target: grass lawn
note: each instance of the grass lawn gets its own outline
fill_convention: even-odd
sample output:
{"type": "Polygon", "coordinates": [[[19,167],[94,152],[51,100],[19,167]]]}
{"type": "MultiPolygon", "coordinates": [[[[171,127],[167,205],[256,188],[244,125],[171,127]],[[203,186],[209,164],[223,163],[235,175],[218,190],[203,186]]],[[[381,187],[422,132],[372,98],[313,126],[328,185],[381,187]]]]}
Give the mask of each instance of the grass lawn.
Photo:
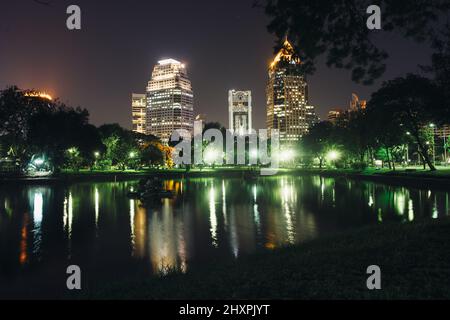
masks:
{"type": "Polygon", "coordinates": [[[234,262],[223,263],[219,261],[212,261],[201,269],[183,274],[174,273],[164,277],[157,277],[137,282],[119,282],[85,293],[81,298],[156,299],[433,299],[450,299],[450,219],[444,219],[419,223],[405,224],[389,224],[370,227],[349,233],[311,242],[297,247],[279,249],[242,258],[234,262]],[[366,288],[366,270],[369,265],[377,265],[381,267],[382,275],[382,290],[370,291],[366,288]]]}

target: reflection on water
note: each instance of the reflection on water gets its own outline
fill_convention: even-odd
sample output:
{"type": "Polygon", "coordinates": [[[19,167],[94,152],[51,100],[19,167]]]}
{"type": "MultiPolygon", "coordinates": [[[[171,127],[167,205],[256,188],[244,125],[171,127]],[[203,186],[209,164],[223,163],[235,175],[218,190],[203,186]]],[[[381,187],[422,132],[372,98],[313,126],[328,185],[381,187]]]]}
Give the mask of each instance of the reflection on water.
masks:
{"type": "Polygon", "coordinates": [[[116,266],[124,276],[138,265],[150,273],[165,273],[174,268],[182,271],[208,260],[217,258],[230,259],[257,251],[296,244],[336,232],[365,225],[394,221],[407,223],[417,219],[436,218],[449,215],[449,192],[395,187],[367,182],[311,176],[307,177],[270,177],[248,182],[237,179],[213,179],[171,180],[165,181],[165,187],[177,195],[172,199],[166,199],[151,208],[143,208],[139,201],[127,199],[126,193],[136,185],[137,181],[110,183],[83,183],[66,186],[29,186],[0,188],[0,276],[35,268],[41,264],[57,261],[75,261],[81,265],[100,266],[116,266]]]}

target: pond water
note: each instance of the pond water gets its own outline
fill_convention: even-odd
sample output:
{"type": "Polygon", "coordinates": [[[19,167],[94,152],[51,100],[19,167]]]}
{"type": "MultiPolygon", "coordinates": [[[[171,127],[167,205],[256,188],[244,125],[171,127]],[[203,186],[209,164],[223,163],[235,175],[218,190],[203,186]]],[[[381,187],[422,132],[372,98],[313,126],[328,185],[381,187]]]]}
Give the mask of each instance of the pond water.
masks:
{"type": "Polygon", "coordinates": [[[57,274],[65,278],[65,270],[62,266],[73,263],[102,277],[120,278],[164,273],[173,269],[185,271],[212,260],[231,259],[262,250],[270,250],[289,245],[298,245],[309,240],[368,225],[374,225],[390,221],[406,223],[421,219],[436,219],[450,214],[449,192],[398,187],[341,178],[325,178],[316,176],[261,178],[252,182],[239,179],[207,178],[184,180],[165,180],[165,187],[176,194],[173,199],[165,199],[149,208],[144,208],[139,201],[128,199],[127,194],[139,181],[46,185],[0,186],[0,279],[10,281],[18,276],[53,278],[57,274]]]}

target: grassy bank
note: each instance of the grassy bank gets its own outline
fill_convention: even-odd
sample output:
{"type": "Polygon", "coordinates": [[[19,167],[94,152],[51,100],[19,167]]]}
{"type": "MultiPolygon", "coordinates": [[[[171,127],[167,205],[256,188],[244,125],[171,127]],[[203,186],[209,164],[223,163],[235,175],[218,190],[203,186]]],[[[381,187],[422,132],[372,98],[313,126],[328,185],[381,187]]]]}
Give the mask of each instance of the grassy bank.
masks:
{"type": "Polygon", "coordinates": [[[149,299],[336,299],[450,299],[450,219],[410,224],[381,225],[325,239],[315,241],[296,247],[275,250],[271,252],[258,254],[227,263],[212,261],[202,268],[183,275],[175,273],[164,278],[154,278],[146,281],[113,283],[108,286],[84,294],[81,298],[149,299]],[[380,265],[382,272],[382,291],[369,291],[366,287],[366,270],[368,265],[380,265]]]}

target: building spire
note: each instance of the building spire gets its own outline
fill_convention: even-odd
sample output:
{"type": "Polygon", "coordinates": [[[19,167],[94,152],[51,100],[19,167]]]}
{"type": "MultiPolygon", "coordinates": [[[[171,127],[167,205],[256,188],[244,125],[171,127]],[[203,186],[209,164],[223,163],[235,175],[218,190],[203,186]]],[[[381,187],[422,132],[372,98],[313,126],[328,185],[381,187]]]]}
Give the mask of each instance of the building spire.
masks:
{"type": "Polygon", "coordinates": [[[270,66],[271,69],[275,68],[280,61],[283,60],[290,60],[294,59],[297,63],[300,63],[300,59],[295,55],[295,51],[293,45],[289,42],[288,37],[288,33],[286,33],[284,42],[283,43],[281,48],[273,60],[270,66]]]}

